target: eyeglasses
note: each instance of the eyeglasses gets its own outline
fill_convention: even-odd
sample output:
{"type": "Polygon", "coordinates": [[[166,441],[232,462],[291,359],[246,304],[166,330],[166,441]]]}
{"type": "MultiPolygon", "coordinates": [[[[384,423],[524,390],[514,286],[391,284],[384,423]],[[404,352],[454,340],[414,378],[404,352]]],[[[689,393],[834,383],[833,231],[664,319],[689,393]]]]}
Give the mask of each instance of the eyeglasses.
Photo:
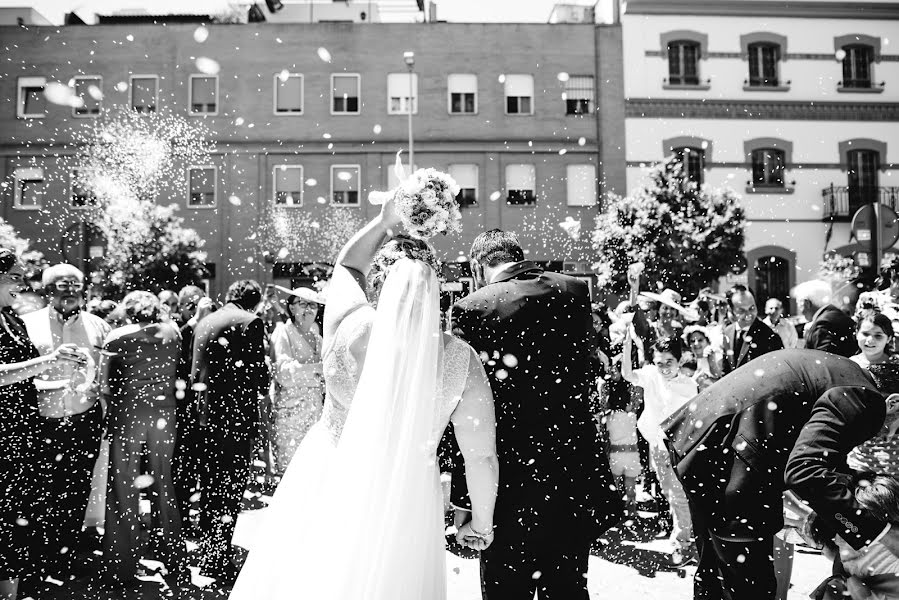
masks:
{"type": "Polygon", "coordinates": [[[301,310],[313,310],[317,309],[316,305],[306,302],[302,300],[296,300],[298,301],[291,302],[289,306],[295,307],[301,310]]]}
{"type": "Polygon", "coordinates": [[[6,280],[13,283],[23,283],[25,279],[23,274],[17,273],[8,273],[3,275],[6,280]]]}
{"type": "Polygon", "coordinates": [[[81,282],[58,281],[53,284],[56,290],[61,291],[80,291],[84,288],[84,284],[81,282]]]}

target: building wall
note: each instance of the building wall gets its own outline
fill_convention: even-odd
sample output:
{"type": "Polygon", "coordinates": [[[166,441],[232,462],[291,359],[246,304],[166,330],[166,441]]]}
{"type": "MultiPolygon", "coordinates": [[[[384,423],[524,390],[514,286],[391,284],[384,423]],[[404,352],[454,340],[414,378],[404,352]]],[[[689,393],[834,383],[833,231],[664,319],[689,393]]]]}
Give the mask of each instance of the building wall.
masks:
{"type": "MultiPolygon", "coordinates": [[[[216,208],[188,208],[185,189],[164,191],[159,201],[179,204],[187,225],[196,228],[205,239],[218,276],[213,288],[219,290],[238,277],[271,278],[271,260],[301,263],[333,259],[336,233],[325,229],[336,219],[329,205],[331,165],[358,164],[361,168],[361,206],[339,212],[341,225],[363,223],[377,210],[365,201],[368,191],[387,187],[396,151],[407,146],[407,115],[388,115],[387,74],[407,72],[402,52],[413,49],[418,80],[418,111],[414,119],[416,165],[443,168],[455,163],[479,165],[478,206],[465,209],[463,235],[437,240],[438,246],[453,258],[466,254],[474,235],[488,226],[519,229],[530,257],[539,260],[589,260],[587,239],[575,243],[557,224],[570,216],[590,226],[596,207],[566,207],[566,165],[595,164],[600,179],[624,182],[624,151],[598,162],[601,128],[595,115],[566,116],[559,74],[597,75],[597,50],[616,52],[617,28],[586,25],[457,24],[266,24],[210,25],[205,43],[196,42],[193,25],[115,25],[50,28],[0,28],[9,59],[0,65],[0,168],[4,183],[2,215],[54,261],[60,258],[59,239],[64,230],[79,219],[78,211],[68,206],[67,146],[75,129],[93,126],[92,119],[73,118],[68,107],[49,105],[45,119],[16,119],[17,78],[36,76],[64,82],[77,75],[101,75],[105,106],[129,103],[129,93],[116,91],[116,84],[138,73],[159,75],[159,110],[199,120],[211,130],[216,146],[213,162],[218,168],[218,195],[216,208]],[[302,164],[306,181],[303,207],[279,210],[281,232],[303,237],[302,243],[276,244],[273,238],[272,167],[281,164],[302,164]],[[195,64],[198,57],[213,58],[220,66],[217,116],[188,117],[189,75],[200,73],[195,64]],[[41,164],[47,174],[44,209],[38,212],[12,208],[12,172],[25,164],[41,164]],[[521,163],[535,164],[538,202],[530,208],[505,204],[505,165],[521,163]],[[300,117],[273,114],[273,93],[275,76],[284,70],[304,75],[304,112],[300,117]],[[342,73],[361,73],[361,109],[358,115],[331,115],[330,76],[342,73]],[[472,72],[479,77],[476,115],[448,114],[447,75],[472,72]],[[506,115],[502,75],[519,73],[534,75],[534,114],[506,115]]],[[[620,78],[603,86],[603,97],[622,98],[620,78]]],[[[604,64],[620,63],[620,55],[603,58],[604,64]]]]}
{"type": "Polygon", "coordinates": [[[832,15],[823,3],[794,2],[772,9],[771,4],[747,1],[738,6],[713,1],[702,3],[679,0],[667,3],[639,0],[629,3],[622,22],[625,69],[627,190],[632,191],[645,182],[647,168],[670,152],[663,142],[680,137],[698,138],[706,149],[704,183],[711,187],[729,187],[740,195],[747,214],[746,251],[750,266],[743,279],[756,284],[752,261],[765,255],[789,259],[792,283],[815,277],[825,252],[850,243],[848,223],[825,220],[822,193],[827,186],[847,186],[847,165],[839,143],[864,138],[885,144],[879,174],[879,187],[899,186],[899,150],[894,142],[899,136],[899,49],[893,48],[899,5],[883,3],[881,8],[893,16],[881,20],[858,18],[865,11],[853,11],[851,6],[835,3],[832,15]],[[784,36],[786,44],[778,75],[786,89],[779,91],[744,90],[749,75],[740,37],[763,31],[784,36]],[[870,36],[880,41],[880,56],[873,66],[873,81],[886,83],[866,92],[837,91],[843,75],[842,64],[836,57],[835,39],[847,35],[870,36]],[[777,138],[793,145],[785,170],[786,193],[760,193],[752,187],[752,167],[743,143],[758,138],[777,138]],[[668,61],[663,46],[666,32],[689,31],[706,40],[699,66],[700,81],[707,89],[673,89],[667,85],[668,61]]]}

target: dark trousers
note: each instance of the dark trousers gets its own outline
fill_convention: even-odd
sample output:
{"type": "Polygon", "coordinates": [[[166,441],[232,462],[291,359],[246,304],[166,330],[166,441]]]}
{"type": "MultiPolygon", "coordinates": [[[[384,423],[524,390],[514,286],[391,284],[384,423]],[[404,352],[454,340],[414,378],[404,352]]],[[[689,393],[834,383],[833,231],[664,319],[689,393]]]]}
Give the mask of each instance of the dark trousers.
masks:
{"type": "Polygon", "coordinates": [[[42,572],[58,577],[67,575],[72,566],[83,525],[91,490],[93,470],[99,453],[102,431],[102,410],[98,403],[83,413],[63,418],[41,417],[40,462],[48,492],[40,508],[41,516],[38,523],[40,547],[36,552],[42,572]]]}
{"type": "Polygon", "coordinates": [[[175,440],[175,408],[155,408],[146,401],[142,406],[121,408],[111,405],[109,418],[110,452],[103,551],[107,574],[124,581],[132,579],[138,570],[141,528],[139,506],[141,489],[146,487],[153,491],[154,506],[152,512],[160,535],[152,537],[157,555],[171,573],[185,569],[186,548],[181,536],[181,523],[172,480],[171,465],[175,440]],[[148,477],[140,478],[142,449],[146,447],[148,477]]]}
{"type": "Polygon", "coordinates": [[[203,429],[203,451],[204,461],[200,479],[201,490],[200,527],[201,531],[200,558],[201,570],[211,575],[234,574],[231,559],[231,543],[237,518],[250,473],[254,434],[256,430],[255,423],[229,423],[224,419],[211,419],[203,429]]]}
{"type": "Polygon", "coordinates": [[[699,555],[699,563],[694,580],[694,600],[775,600],[777,585],[772,554],[773,550],[773,535],[767,535],[749,542],[741,542],[731,541],[714,535],[705,525],[702,518],[692,509],[694,529],[699,555]]]}
{"type": "Polygon", "coordinates": [[[527,507],[498,516],[494,543],[481,554],[482,600],[533,600],[536,591],[540,600],[588,600],[587,581],[588,561],[593,529],[589,519],[574,515],[569,511],[554,511],[533,515],[527,507]]]}
{"type": "Polygon", "coordinates": [[[193,394],[191,390],[186,390],[186,397],[177,407],[176,444],[173,462],[173,469],[175,492],[183,525],[187,525],[189,521],[189,514],[192,504],[191,499],[200,489],[199,482],[200,474],[204,459],[202,452],[203,433],[199,426],[195,410],[193,406],[193,394]]]}

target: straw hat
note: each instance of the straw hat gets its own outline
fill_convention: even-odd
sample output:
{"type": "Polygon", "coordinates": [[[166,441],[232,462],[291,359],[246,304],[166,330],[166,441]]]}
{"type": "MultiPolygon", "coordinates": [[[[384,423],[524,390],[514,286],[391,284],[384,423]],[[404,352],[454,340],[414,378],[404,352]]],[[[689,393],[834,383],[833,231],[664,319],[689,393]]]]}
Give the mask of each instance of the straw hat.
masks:
{"type": "Polygon", "coordinates": [[[688,321],[694,321],[698,320],[699,316],[695,310],[686,308],[681,305],[681,295],[674,290],[667,288],[658,294],[651,292],[641,292],[639,295],[650,300],[666,305],[676,310],[688,321]]]}

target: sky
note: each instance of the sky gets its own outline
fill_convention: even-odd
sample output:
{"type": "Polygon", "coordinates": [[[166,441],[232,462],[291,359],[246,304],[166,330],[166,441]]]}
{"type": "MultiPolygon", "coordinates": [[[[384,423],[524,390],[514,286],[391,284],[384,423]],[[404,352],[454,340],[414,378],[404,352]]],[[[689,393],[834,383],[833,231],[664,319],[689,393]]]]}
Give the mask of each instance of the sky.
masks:
{"type": "MultiPolygon", "coordinates": [[[[503,22],[546,22],[557,0],[439,0],[437,4],[438,19],[454,22],[503,22]]],[[[148,8],[152,6],[155,12],[175,11],[185,6],[184,0],[0,0],[0,7],[25,6],[32,6],[53,22],[61,22],[63,15],[75,9],[91,12],[110,12],[126,8],[148,8]]],[[[191,13],[205,11],[216,12],[216,7],[227,5],[227,0],[190,0],[191,13]]],[[[593,4],[592,0],[563,0],[567,3],[580,4],[593,4]]],[[[256,0],[262,5],[264,10],[264,0],[256,0]]],[[[282,0],[286,5],[289,0],[282,0]]]]}

